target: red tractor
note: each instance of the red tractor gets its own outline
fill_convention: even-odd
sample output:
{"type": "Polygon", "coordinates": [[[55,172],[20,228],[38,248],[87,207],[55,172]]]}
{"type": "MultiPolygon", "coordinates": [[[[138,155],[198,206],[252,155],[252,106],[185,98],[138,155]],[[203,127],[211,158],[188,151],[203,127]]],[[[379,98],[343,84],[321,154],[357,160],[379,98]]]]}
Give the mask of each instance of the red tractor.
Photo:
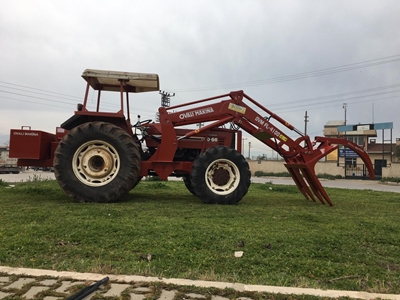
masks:
{"type": "Polygon", "coordinates": [[[242,135],[241,128],[280,154],[285,161],[285,165],[297,186],[306,198],[333,204],[315,174],[314,167],[318,161],[342,144],[354,151],[363,159],[371,178],[373,178],[373,166],[366,152],[359,146],[345,139],[337,138],[316,137],[313,141],[290,124],[270,111],[241,91],[231,92],[227,94],[174,106],[159,108],[159,123],[151,120],[137,121],[133,126],[130,119],[129,102],[129,94],[153,91],[159,91],[159,75],[152,74],[91,70],[84,70],[82,77],[88,82],[83,104],[79,104],[73,116],[57,127],[55,134],[25,128],[11,130],[10,145],[10,157],[18,158],[18,165],[25,166],[54,167],[56,179],[63,190],[77,201],[100,202],[112,202],[126,194],[138,184],[143,176],[156,175],[165,180],[170,176],[182,177],[187,189],[206,203],[234,204],[240,201],[248,191],[251,175],[248,164],[241,153],[242,135]],[[120,109],[117,113],[100,111],[100,100],[102,91],[120,92],[120,109]],[[88,111],[88,97],[90,87],[98,91],[96,111],[88,111]],[[300,136],[295,141],[275,126],[273,122],[282,124],[289,130],[296,132],[300,136]],[[204,122],[206,125],[197,129],[187,129],[186,125],[192,125],[204,122]],[[229,124],[229,129],[223,127],[229,124]]]}

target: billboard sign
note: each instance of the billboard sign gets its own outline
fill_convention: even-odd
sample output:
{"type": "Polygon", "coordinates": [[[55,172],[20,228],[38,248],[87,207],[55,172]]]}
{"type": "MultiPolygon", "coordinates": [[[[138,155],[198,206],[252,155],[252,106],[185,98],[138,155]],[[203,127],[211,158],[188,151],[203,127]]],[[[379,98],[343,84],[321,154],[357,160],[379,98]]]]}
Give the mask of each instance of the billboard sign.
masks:
{"type": "Polygon", "coordinates": [[[386,122],[388,123],[383,123],[365,124],[351,125],[339,126],[337,127],[337,131],[340,132],[348,132],[355,131],[368,130],[389,129],[393,129],[393,122],[386,122]]]}
{"type": "Polygon", "coordinates": [[[346,149],[348,148],[344,149],[339,149],[339,157],[359,157],[357,153],[350,149],[346,149]]]}

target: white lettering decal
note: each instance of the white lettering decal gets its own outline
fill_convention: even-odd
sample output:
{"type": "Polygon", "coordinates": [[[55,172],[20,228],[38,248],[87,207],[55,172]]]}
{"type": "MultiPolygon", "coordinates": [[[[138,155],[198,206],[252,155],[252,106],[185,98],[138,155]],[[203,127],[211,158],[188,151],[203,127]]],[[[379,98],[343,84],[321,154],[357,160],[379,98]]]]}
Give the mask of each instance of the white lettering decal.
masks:
{"type": "Polygon", "coordinates": [[[194,112],[196,116],[206,114],[213,113],[214,111],[212,107],[209,107],[209,108],[198,110],[194,112]]]}
{"type": "Polygon", "coordinates": [[[193,112],[189,112],[187,113],[183,113],[179,115],[180,120],[181,119],[190,118],[194,116],[194,113],[193,112]]]}
{"type": "Polygon", "coordinates": [[[13,135],[28,136],[39,136],[39,134],[35,132],[13,132],[13,135]]]}
{"type": "Polygon", "coordinates": [[[212,107],[207,108],[203,109],[202,109],[190,112],[182,113],[179,116],[180,119],[193,118],[191,117],[198,116],[206,114],[213,113],[214,111],[212,107]]]}
{"type": "Polygon", "coordinates": [[[257,116],[255,118],[255,122],[258,123],[259,123],[260,128],[263,127],[263,129],[268,130],[270,131],[271,135],[277,137],[283,141],[285,142],[287,141],[287,137],[281,133],[278,129],[275,128],[263,119],[262,119],[257,116]]]}
{"type": "Polygon", "coordinates": [[[25,132],[25,134],[24,132],[25,136],[39,136],[39,134],[34,132],[25,132]]]}
{"type": "Polygon", "coordinates": [[[264,120],[260,119],[258,116],[255,118],[255,122],[257,122],[261,125],[264,125],[264,120]]]}

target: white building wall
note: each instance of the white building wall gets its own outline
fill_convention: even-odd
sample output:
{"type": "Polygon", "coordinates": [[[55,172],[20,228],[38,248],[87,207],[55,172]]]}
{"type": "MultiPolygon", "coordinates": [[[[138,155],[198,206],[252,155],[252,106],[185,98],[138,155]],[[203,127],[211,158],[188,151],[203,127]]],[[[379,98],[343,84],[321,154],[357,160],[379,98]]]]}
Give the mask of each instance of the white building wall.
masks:
{"type": "Polygon", "coordinates": [[[390,166],[383,168],[382,169],[382,177],[391,177],[400,178],[400,163],[391,163],[390,166]]]}
{"type": "MultiPolygon", "coordinates": [[[[287,168],[283,165],[286,163],[282,160],[278,161],[266,160],[262,160],[258,161],[254,160],[252,161],[248,161],[252,176],[254,176],[256,171],[262,171],[266,173],[270,172],[275,173],[287,172],[287,168]]],[[[344,167],[338,167],[336,162],[317,162],[315,169],[316,174],[324,174],[324,173],[332,175],[340,175],[344,176],[344,167]]]]}

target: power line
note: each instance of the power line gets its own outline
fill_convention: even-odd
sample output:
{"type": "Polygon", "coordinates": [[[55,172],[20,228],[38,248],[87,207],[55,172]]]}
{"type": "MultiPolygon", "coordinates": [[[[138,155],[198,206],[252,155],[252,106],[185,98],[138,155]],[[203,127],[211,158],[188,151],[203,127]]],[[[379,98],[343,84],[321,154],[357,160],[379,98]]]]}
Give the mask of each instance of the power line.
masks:
{"type": "MultiPolygon", "coordinates": [[[[310,109],[316,109],[314,108],[309,108],[313,106],[319,106],[315,108],[320,108],[321,104],[325,107],[333,107],[324,105],[324,104],[328,103],[346,101],[363,98],[399,92],[400,90],[390,91],[378,93],[367,95],[363,95],[355,97],[345,98],[340,99],[321,102],[309,104],[305,104],[304,102],[314,102],[323,99],[337,98],[345,95],[349,95],[381,90],[400,86],[400,84],[393,84],[395,85],[390,85],[367,89],[343,93],[326,96],[322,96],[291,101],[277,104],[279,106],[297,103],[302,103],[298,105],[291,105],[287,107],[277,108],[274,110],[277,111],[292,112],[294,108],[300,107],[304,108],[307,107],[310,109]],[[292,111],[285,111],[289,109],[292,111]]],[[[8,91],[0,90],[0,92],[12,94],[20,96],[32,98],[44,101],[55,102],[63,104],[74,105],[75,103],[68,102],[50,99],[12,92],[8,91]]],[[[32,101],[20,100],[13,98],[2,97],[5,99],[11,99],[11,100],[44,105],[44,104],[32,101]]],[[[395,98],[393,97],[389,97],[376,99],[376,98],[360,102],[366,102],[385,100],[395,98]]],[[[116,107],[119,105],[111,103],[106,102],[102,102],[102,105],[116,107]]],[[[153,112],[153,110],[146,109],[134,107],[130,107],[141,111],[146,111],[153,112]]],[[[61,106],[50,105],[57,108],[61,106]]],[[[33,92],[33,93],[42,94],[42,93],[33,92]]],[[[359,102],[351,102],[354,103],[361,103],[359,102]]],[[[299,111],[298,109],[293,111],[299,111]]]]}
{"type": "MultiPolygon", "coordinates": [[[[61,103],[63,104],[74,105],[76,104],[75,100],[74,102],[69,102],[51,99],[47,98],[39,97],[27,94],[17,93],[9,91],[4,90],[0,90],[0,93],[4,93],[25,97],[27,97],[44,101],[61,103]]],[[[104,101],[100,104],[103,106],[114,107],[119,107],[119,105],[114,103],[110,103],[108,102],[104,101]]],[[[54,96],[37,92],[33,92],[20,89],[16,89],[24,92],[41,95],[50,97],[54,96]]],[[[130,106],[132,109],[136,109],[142,111],[146,111],[153,112],[153,110],[152,110],[130,106]]],[[[39,104],[41,104],[37,102],[24,100],[24,101],[20,100],[23,102],[27,102],[30,103],[39,104]]],[[[64,97],[60,97],[67,100],[70,100],[64,97]]],[[[53,92],[41,90],[49,93],[53,92]]],[[[15,101],[20,101],[17,99],[12,99],[15,101]]],[[[70,96],[66,95],[67,96],[69,97],[73,97],[74,96],[70,96]]],[[[59,94],[61,95],[65,95],[65,94],[59,94]]],[[[4,86],[0,85],[0,86],[4,87],[4,86]]],[[[57,94],[58,96],[58,93],[54,93],[57,94]]],[[[36,90],[38,89],[33,89],[36,90]]]]}
{"type": "MultiPolygon", "coordinates": [[[[371,99],[362,101],[358,101],[350,103],[347,104],[355,104],[369,102],[382,101],[391,99],[400,97],[398,96],[393,96],[389,97],[375,99],[371,99]]],[[[334,107],[338,107],[337,103],[332,105],[324,105],[321,107],[308,108],[308,110],[312,110],[324,108],[334,107]]],[[[287,111],[281,111],[284,109],[279,109],[275,111],[277,111],[285,113],[288,113],[300,111],[304,111],[304,108],[299,108],[299,109],[287,111]]],[[[334,101],[336,102],[345,100],[347,99],[341,99],[343,100],[334,101]]],[[[292,109],[290,108],[285,108],[288,109],[292,109]]]]}
{"type": "MultiPolygon", "coordinates": [[[[343,96],[360,94],[365,93],[382,90],[389,89],[400,86],[400,84],[394,84],[392,85],[382,86],[374,88],[366,89],[325,96],[321,96],[291,101],[274,104],[267,107],[275,112],[279,112],[284,113],[295,112],[306,109],[311,110],[329,107],[334,107],[337,105],[325,105],[330,103],[345,102],[349,102],[349,104],[353,104],[365,102],[372,102],[383,101],[388,99],[392,99],[398,97],[397,95],[389,97],[381,98],[374,98],[363,101],[353,101],[351,100],[373,97],[388,94],[396,93],[400,92],[400,90],[384,91],[372,94],[362,95],[351,97],[343,98],[343,96]],[[332,99],[328,101],[319,101],[323,99],[332,99]],[[302,109],[294,109],[300,107],[302,109]],[[285,107],[279,107],[280,106],[287,106],[285,107]],[[311,102],[313,103],[306,103],[311,102]]],[[[265,112],[255,107],[255,111],[263,115],[265,112]]]]}
{"type": "Polygon", "coordinates": [[[357,69],[375,66],[400,61],[400,55],[395,55],[386,57],[370,60],[349,64],[317,70],[294,74],[283,76],[266,79],[257,80],[238,83],[234,83],[218,85],[201,87],[197,87],[181,89],[176,88],[171,90],[177,92],[194,92],[212,90],[228,88],[243,87],[253,86],[264,85],[283,82],[297,80],[306,78],[322,76],[342,72],[349,71],[357,69]]]}
{"type": "MultiPolygon", "coordinates": [[[[341,97],[345,96],[365,93],[399,87],[400,84],[394,84],[385,86],[337,94],[325,96],[321,96],[273,104],[269,107],[274,107],[287,106],[282,108],[274,109],[280,111],[291,110],[297,107],[302,107],[302,111],[306,107],[318,106],[315,108],[308,108],[311,109],[320,108],[321,104],[325,107],[332,107],[324,105],[324,104],[328,103],[345,101],[369,97],[373,97],[391,93],[396,93],[400,90],[389,91],[347,98],[341,98],[341,97]],[[320,100],[329,99],[333,98],[339,98],[340,99],[321,102],[320,100]]],[[[314,76],[326,75],[325,72],[335,72],[333,73],[349,70],[349,68],[361,68],[394,62],[400,60],[400,55],[395,55],[393,56],[385,57],[356,63],[344,65],[337,67],[323,69],[315,71],[307,72],[291,75],[262,80],[251,81],[242,83],[242,85],[250,85],[254,84],[258,85],[263,84],[267,84],[299,79],[314,76]]],[[[81,99],[83,98],[46,90],[29,87],[4,81],[0,81],[0,83],[6,84],[14,87],[11,87],[0,85],[1,88],[11,89],[29,93],[51,97],[57,96],[67,100],[73,101],[72,99],[81,99]],[[23,89],[30,89],[31,91],[23,89]]],[[[23,94],[0,90],[0,92],[13,94],[19,96],[28,97],[44,101],[54,102],[71,105],[76,103],[71,103],[63,101],[50,99],[23,94]]],[[[372,99],[360,102],[367,102],[385,100],[390,99],[395,97],[385,97],[387,98],[372,99]]],[[[118,105],[104,101],[101,105],[117,107],[118,105]]],[[[139,111],[143,111],[155,112],[152,110],[134,107],[130,107],[139,111]]],[[[13,99],[15,101],[19,101],[43,105],[43,104],[32,101],[13,99]]],[[[236,85],[234,84],[228,84],[226,85],[214,86],[210,88],[215,88],[225,86],[236,85]]],[[[46,104],[49,106],[57,107],[58,106],[46,104]]],[[[198,88],[199,91],[204,88],[198,88]]],[[[352,101],[352,103],[361,103],[352,101]]],[[[177,95],[178,98],[182,99],[177,95]]],[[[188,91],[192,89],[187,89],[188,91]]]]}
{"type": "MultiPolygon", "coordinates": [[[[317,103],[307,104],[301,103],[297,105],[293,105],[289,107],[277,109],[274,109],[281,111],[286,109],[290,109],[298,107],[309,107],[317,105],[322,105],[327,103],[338,102],[346,101],[356,99],[358,99],[370,97],[383,95],[387,94],[396,93],[400,92],[400,90],[394,90],[396,91],[391,91],[378,93],[367,95],[362,95],[354,97],[345,98],[334,100],[325,101],[317,103]]],[[[380,99],[372,99],[365,102],[372,101],[377,101],[380,99]]],[[[385,99],[387,98],[382,98],[385,99]]]]}
{"type": "Polygon", "coordinates": [[[359,90],[355,91],[336,94],[325,96],[321,96],[309,98],[305,98],[297,100],[288,101],[275,104],[271,105],[274,107],[280,106],[284,106],[288,104],[297,103],[302,102],[300,103],[318,101],[323,99],[327,99],[340,97],[349,95],[358,94],[380,90],[389,89],[400,86],[400,84],[394,84],[392,85],[382,86],[374,88],[359,90]]]}
{"type": "MultiPolygon", "coordinates": [[[[24,92],[29,93],[40,95],[48,96],[52,96],[54,95],[49,95],[50,92],[43,93],[41,92],[33,92],[28,90],[12,87],[13,88],[4,85],[0,85],[0,87],[8,89],[12,89],[14,91],[20,91],[24,92]]],[[[70,100],[72,101],[71,97],[74,97],[72,96],[65,96],[67,95],[61,96],[57,95],[57,98],[61,98],[63,99],[70,100]]],[[[76,99],[78,99],[77,96],[76,99]]],[[[81,99],[80,97],[79,99],[81,99]]]]}
{"type": "Polygon", "coordinates": [[[73,96],[65,94],[55,92],[41,89],[34,88],[26,86],[16,84],[8,82],[2,81],[0,81],[0,83],[8,84],[9,85],[21,87],[30,89],[43,92],[49,93],[57,95],[60,95],[77,99],[82,99],[81,97],[73,96]]]}
{"type": "Polygon", "coordinates": [[[49,106],[54,107],[65,109],[70,109],[68,108],[56,105],[49,104],[47,103],[43,103],[35,102],[27,100],[18,99],[7,97],[1,96],[0,99],[6,99],[20,102],[31,103],[39,105],[49,106]]]}
{"type": "MultiPolygon", "coordinates": [[[[68,98],[72,98],[74,99],[83,100],[83,98],[81,97],[74,96],[61,93],[54,92],[52,91],[34,88],[26,86],[3,81],[0,81],[0,83],[4,83],[12,86],[16,86],[24,88],[34,90],[32,91],[17,88],[0,85],[0,87],[3,87],[7,89],[10,89],[22,91],[28,93],[37,94],[51,97],[57,94],[57,99],[60,95],[66,97],[60,97],[67,100],[70,100],[68,98]],[[36,91],[40,91],[41,92],[36,92],[36,91]],[[43,92],[45,93],[40,93],[43,92]]],[[[17,95],[28,97],[45,100],[46,101],[54,101],[58,102],[55,100],[51,100],[43,98],[31,96],[31,95],[13,93],[17,95]]],[[[101,105],[107,105],[117,107],[119,107],[119,105],[114,103],[110,103],[105,101],[102,101],[101,105]]],[[[153,112],[153,110],[150,110],[136,107],[130,106],[131,108],[139,110],[144,110],[153,112]]],[[[14,92],[4,91],[0,90],[0,92],[10,93],[14,92]]],[[[76,105],[76,102],[72,102],[72,104],[76,105]]]]}
{"type": "MultiPolygon", "coordinates": [[[[60,103],[71,105],[72,105],[72,103],[63,101],[56,100],[43,98],[30,95],[26,95],[18,93],[16,93],[8,91],[0,90],[0,92],[14,95],[27,97],[41,100],[46,101],[48,101],[60,103]]],[[[34,101],[33,103],[35,103],[34,101]]]]}

